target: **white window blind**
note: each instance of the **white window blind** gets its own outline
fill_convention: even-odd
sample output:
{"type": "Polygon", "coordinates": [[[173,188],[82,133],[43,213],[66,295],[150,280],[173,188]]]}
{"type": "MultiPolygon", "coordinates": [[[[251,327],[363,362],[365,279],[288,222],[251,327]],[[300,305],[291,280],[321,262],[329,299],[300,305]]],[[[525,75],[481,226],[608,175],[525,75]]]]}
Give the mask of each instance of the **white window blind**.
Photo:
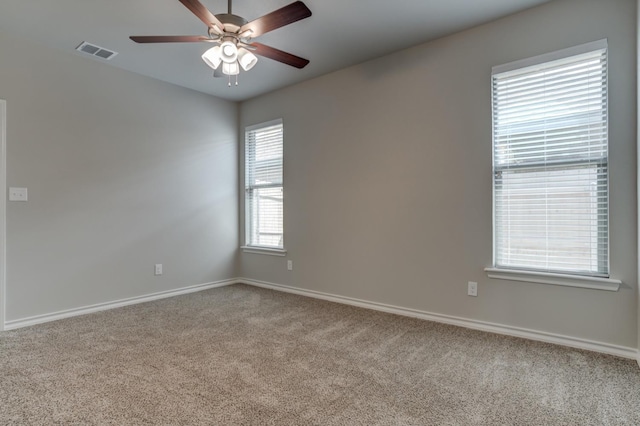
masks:
{"type": "Polygon", "coordinates": [[[522,67],[506,66],[495,68],[492,76],[493,109],[494,169],[494,267],[605,277],[609,276],[608,186],[607,46],[605,41],[582,46],[566,55],[555,53],[551,61],[533,61],[539,63],[522,67]]]}
{"type": "Polygon", "coordinates": [[[278,248],[284,248],[283,239],[283,125],[281,119],[256,126],[248,127],[245,134],[245,196],[246,244],[250,246],[278,248]]]}

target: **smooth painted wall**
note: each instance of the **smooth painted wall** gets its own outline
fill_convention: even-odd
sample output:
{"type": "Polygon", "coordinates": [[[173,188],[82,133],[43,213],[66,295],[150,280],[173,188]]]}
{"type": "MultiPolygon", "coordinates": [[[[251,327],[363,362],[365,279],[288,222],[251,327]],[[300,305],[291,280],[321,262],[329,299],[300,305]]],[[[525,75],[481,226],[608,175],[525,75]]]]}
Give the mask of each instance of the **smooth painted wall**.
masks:
{"type": "MultiPolygon", "coordinates": [[[[637,73],[638,79],[638,93],[637,97],[638,107],[638,126],[636,134],[637,152],[637,161],[640,165],[640,87],[640,73],[637,73]]],[[[640,277],[640,169],[637,168],[638,188],[638,257],[638,272],[640,277]]],[[[637,1],[637,14],[636,28],[637,44],[637,69],[640,69],[640,0],[637,1]]],[[[638,291],[637,307],[638,313],[637,317],[638,323],[638,350],[637,361],[640,366],[640,291],[638,291]]]]}
{"type": "Polygon", "coordinates": [[[632,0],[558,0],[475,28],[243,102],[240,108],[241,127],[279,118],[284,118],[285,245],[289,255],[285,258],[245,253],[240,256],[242,277],[426,311],[581,338],[631,348],[637,348],[637,327],[636,112],[636,2],[632,0]],[[492,264],[492,145],[490,67],[608,37],[610,52],[610,223],[612,276],[625,282],[620,291],[614,292],[488,279],[483,269],[492,264]],[[479,282],[478,298],[467,295],[467,281],[479,282]],[[287,271],[286,259],[293,259],[294,271],[287,271]]]}
{"type": "Polygon", "coordinates": [[[7,321],[14,320],[235,277],[238,236],[237,104],[114,68],[79,54],[52,50],[0,34],[0,99],[7,100],[7,185],[28,188],[28,203],[7,202],[7,321]],[[164,275],[154,276],[154,263],[164,264],[164,275]]]}

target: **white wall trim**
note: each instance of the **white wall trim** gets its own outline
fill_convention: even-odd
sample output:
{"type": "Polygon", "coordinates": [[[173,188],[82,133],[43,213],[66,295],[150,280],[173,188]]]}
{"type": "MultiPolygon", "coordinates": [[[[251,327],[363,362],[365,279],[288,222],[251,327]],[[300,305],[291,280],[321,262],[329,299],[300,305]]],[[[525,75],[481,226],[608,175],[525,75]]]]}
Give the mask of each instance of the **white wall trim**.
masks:
{"type": "Polygon", "coordinates": [[[0,331],[4,330],[6,310],[6,197],[6,107],[6,100],[0,100],[0,331]]]}
{"type": "Polygon", "coordinates": [[[533,57],[514,61],[506,64],[495,66],[492,69],[492,75],[501,74],[529,67],[540,65],[548,62],[552,62],[587,53],[599,50],[603,50],[608,48],[608,39],[603,39],[575,46],[543,54],[533,57]]]}
{"type": "Polygon", "coordinates": [[[615,279],[599,277],[582,276],[566,274],[550,273],[535,271],[516,270],[488,267],[484,269],[489,278],[516,281],[546,284],[608,291],[618,291],[622,281],[615,279]]]}
{"type": "Polygon", "coordinates": [[[263,288],[364,308],[399,315],[458,326],[471,329],[522,338],[613,355],[636,360],[640,367],[640,352],[634,348],[621,346],[574,337],[494,323],[412,309],[327,293],[245,278],[234,278],[225,280],[195,285],[156,293],[76,308],[9,321],[4,324],[5,331],[63,319],[171,297],[240,283],[263,288]]]}
{"type": "Polygon", "coordinates": [[[278,249],[270,248],[255,246],[241,246],[243,253],[259,254],[282,257],[286,256],[287,252],[285,249],[278,249]]]}
{"type": "Polygon", "coordinates": [[[522,338],[608,354],[631,359],[637,359],[640,364],[640,353],[634,348],[615,345],[574,337],[494,323],[412,309],[358,299],[310,290],[239,277],[238,282],[253,286],[265,288],[359,307],[410,317],[468,328],[482,331],[522,338]]]}
{"type": "Polygon", "coordinates": [[[224,280],[201,284],[134,297],[76,308],[14,320],[5,322],[4,330],[11,330],[34,325],[58,320],[122,307],[181,295],[230,285],[238,283],[237,279],[224,280]]]}

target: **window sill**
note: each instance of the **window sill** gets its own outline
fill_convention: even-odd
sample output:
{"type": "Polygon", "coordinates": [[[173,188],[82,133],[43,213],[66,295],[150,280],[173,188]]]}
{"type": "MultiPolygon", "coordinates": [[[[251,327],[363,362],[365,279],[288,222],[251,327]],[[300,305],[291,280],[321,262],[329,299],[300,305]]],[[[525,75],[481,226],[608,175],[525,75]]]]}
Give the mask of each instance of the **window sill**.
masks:
{"type": "Polygon", "coordinates": [[[241,248],[244,253],[259,254],[284,257],[286,255],[287,251],[283,249],[273,248],[268,247],[248,246],[242,246],[241,248]]]}
{"type": "Polygon", "coordinates": [[[489,278],[528,282],[592,289],[608,291],[618,291],[622,282],[619,280],[607,278],[579,276],[580,275],[569,275],[519,270],[504,269],[489,267],[484,269],[489,278]]]}

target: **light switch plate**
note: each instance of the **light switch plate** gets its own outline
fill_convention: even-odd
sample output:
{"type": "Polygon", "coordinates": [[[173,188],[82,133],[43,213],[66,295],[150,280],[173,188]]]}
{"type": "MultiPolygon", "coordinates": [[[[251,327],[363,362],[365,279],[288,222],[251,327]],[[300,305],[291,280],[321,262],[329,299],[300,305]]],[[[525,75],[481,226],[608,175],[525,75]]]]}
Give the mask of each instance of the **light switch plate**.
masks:
{"type": "Polygon", "coordinates": [[[23,188],[11,187],[9,189],[9,201],[25,201],[25,203],[28,199],[28,193],[27,188],[23,188]]]}

